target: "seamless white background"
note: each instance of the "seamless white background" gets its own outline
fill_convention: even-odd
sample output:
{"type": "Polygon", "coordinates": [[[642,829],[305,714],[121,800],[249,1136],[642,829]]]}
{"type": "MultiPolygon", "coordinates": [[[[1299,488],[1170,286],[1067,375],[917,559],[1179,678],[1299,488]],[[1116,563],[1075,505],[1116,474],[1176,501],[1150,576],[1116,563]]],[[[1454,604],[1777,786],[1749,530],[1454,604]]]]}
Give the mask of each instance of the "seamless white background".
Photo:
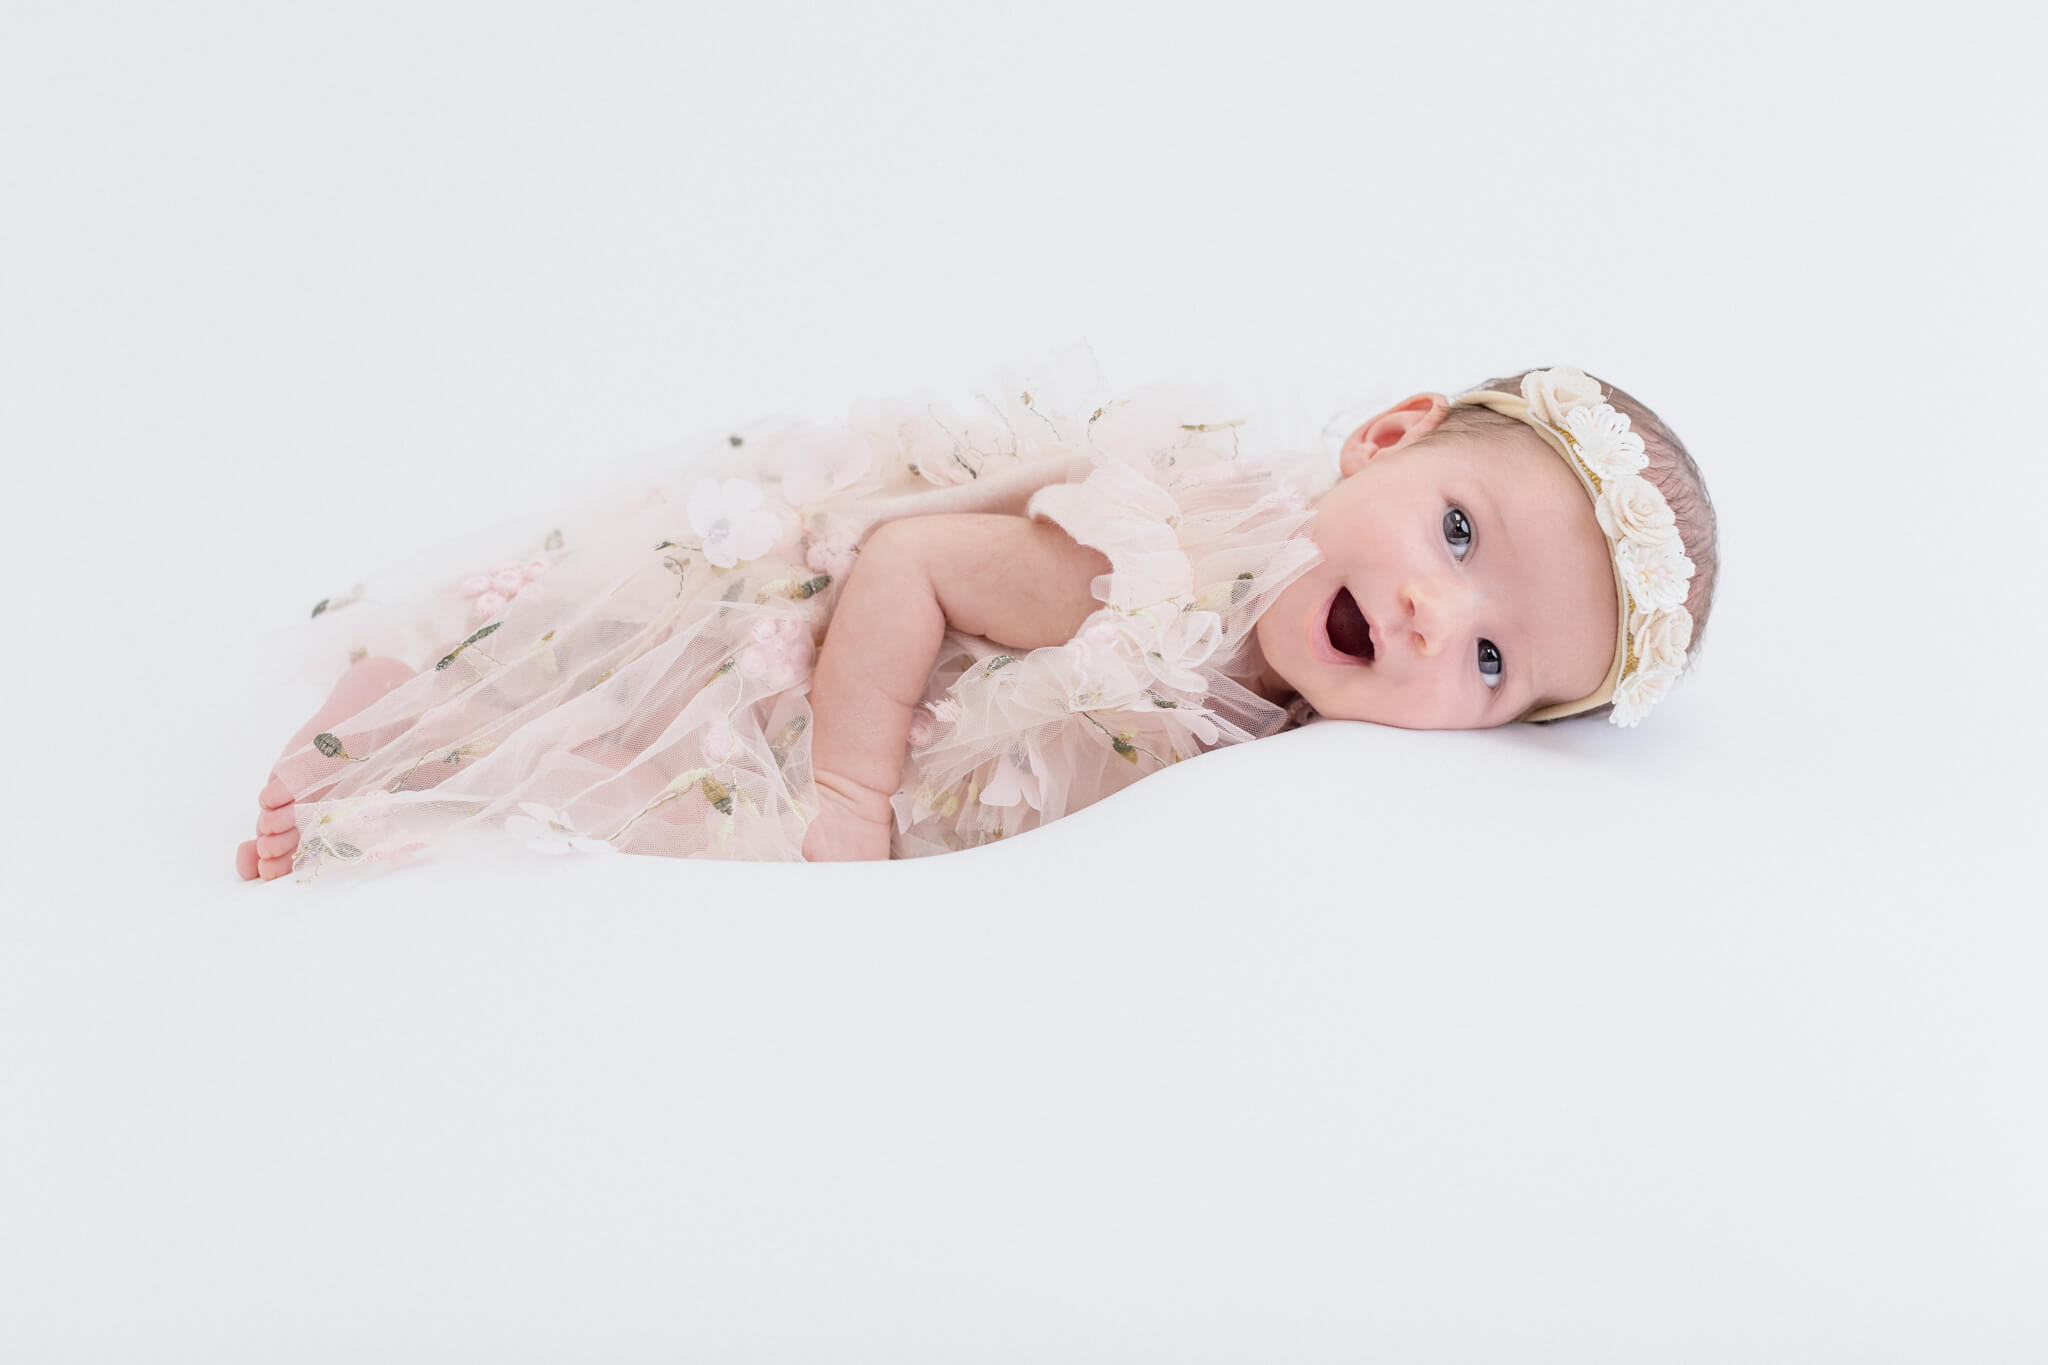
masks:
{"type": "Polygon", "coordinates": [[[0,449],[6,475],[0,990],[0,1358],[11,1360],[2038,1360],[2048,1353],[2048,937],[2040,918],[2042,241],[2038,14],[2028,6],[1210,5],[15,4],[0,12],[0,449]],[[1700,459],[1722,519],[1723,585],[1695,672],[1646,726],[1436,736],[1331,724],[1203,758],[1014,844],[910,865],[778,868],[633,859],[424,869],[351,897],[230,875],[269,761],[317,700],[270,645],[312,602],[373,569],[685,435],[776,413],[836,421],[861,396],[972,390],[1076,337],[1092,343],[1113,383],[1221,382],[1300,424],[1537,365],[1579,364],[1669,419],[1700,459]]]}

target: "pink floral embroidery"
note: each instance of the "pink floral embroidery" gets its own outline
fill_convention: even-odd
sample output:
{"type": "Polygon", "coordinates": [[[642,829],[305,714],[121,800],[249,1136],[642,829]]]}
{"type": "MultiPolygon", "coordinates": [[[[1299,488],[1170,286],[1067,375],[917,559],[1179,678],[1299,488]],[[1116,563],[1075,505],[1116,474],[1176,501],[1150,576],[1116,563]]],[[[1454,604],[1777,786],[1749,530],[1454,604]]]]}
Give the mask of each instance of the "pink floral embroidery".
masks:
{"type": "Polygon", "coordinates": [[[779,690],[791,686],[806,675],[813,659],[815,648],[809,629],[801,620],[787,616],[758,621],[749,632],[749,643],[738,653],[737,666],[742,675],[760,681],[768,690],[779,690]]]}
{"type": "Polygon", "coordinates": [[[830,575],[835,579],[842,579],[851,569],[854,557],[852,546],[838,536],[814,540],[806,555],[806,564],[813,572],[830,575]]]}
{"type": "Polygon", "coordinates": [[[474,611],[478,620],[486,620],[502,612],[511,600],[523,594],[527,587],[552,567],[552,561],[545,557],[537,557],[530,560],[506,560],[493,565],[488,571],[467,576],[460,582],[459,591],[464,596],[474,599],[474,611]]]}

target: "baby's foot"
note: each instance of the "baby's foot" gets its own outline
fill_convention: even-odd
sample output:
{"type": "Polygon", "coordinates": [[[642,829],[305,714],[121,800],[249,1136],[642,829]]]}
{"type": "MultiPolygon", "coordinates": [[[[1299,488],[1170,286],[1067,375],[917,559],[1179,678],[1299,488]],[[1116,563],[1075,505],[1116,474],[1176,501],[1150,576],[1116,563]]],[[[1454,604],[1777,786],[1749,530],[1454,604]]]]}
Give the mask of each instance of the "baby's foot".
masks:
{"type": "MultiPolygon", "coordinates": [[[[236,870],[243,879],[274,879],[289,873],[299,841],[294,810],[294,795],[274,771],[259,794],[258,837],[237,847],[236,870]]],[[[349,669],[323,706],[291,740],[287,753],[373,704],[416,674],[398,658],[379,657],[360,660],[349,669]]]]}

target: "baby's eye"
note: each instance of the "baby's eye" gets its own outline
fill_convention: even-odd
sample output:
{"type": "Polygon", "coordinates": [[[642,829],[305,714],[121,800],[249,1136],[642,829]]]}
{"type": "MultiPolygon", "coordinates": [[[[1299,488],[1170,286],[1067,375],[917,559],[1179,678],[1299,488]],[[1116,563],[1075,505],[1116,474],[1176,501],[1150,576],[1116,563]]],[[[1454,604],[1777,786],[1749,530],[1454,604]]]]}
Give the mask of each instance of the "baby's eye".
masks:
{"type": "Polygon", "coordinates": [[[1457,557],[1461,562],[1471,543],[1472,535],[1470,523],[1462,509],[1454,506],[1446,511],[1443,520],[1443,530],[1446,540],[1453,546],[1457,557]]]}
{"type": "Polygon", "coordinates": [[[1479,668],[1483,681],[1488,688],[1496,688],[1500,684],[1503,666],[1500,651],[1490,640],[1482,639],[1478,643],[1479,668]]]}

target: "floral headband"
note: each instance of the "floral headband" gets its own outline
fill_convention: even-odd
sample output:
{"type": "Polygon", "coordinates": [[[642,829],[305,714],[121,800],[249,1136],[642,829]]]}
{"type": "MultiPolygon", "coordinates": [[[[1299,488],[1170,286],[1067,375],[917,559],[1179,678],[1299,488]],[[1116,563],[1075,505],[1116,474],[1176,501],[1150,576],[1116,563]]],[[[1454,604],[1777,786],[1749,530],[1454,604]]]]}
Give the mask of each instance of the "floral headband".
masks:
{"type": "Polygon", "coordinates": [[[1484,389],[1460,395],[1451,406],[1482,406],[1529,423],[1566,460],[1592,498],[1597,521],[1610,543],[1620,613],[1614,658],[1604,682],[1584,699],[1541,708],[1522,719],[1538,722],[1576,714],[1611,701],[1610,722],[1627,728],[1638,724],[1684,669],[1694,623],[1684,604],[1696,565],[1685,554],[1673,513],[1662,493],[1639,473],[1648,465],[1642,438],[1630,430],[1630,419],[1604,401],[1600,384],[1575,367],[1561,366],[1523,376],[1520,397],[1484,389]]]}

